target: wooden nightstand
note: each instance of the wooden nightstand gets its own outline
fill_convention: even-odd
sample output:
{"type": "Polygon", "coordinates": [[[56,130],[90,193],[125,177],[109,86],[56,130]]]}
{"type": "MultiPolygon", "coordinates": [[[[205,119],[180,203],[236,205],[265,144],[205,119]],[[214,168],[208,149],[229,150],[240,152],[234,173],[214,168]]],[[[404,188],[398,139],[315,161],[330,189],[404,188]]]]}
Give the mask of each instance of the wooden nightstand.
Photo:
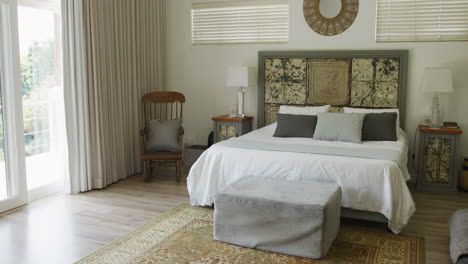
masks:
{"type": "Polygon", "coordinates": [[[434,129],[422,125],[419,127],[420,141],[418,167],[418,175],[417,188],[422,190],[441,191],[457,191],[458,177],[461,168],[460,149],[460,135],[464,132],[459,128],[446,128],[434,129]]]}
{"type": "Polygon", "coordinates": [[[240,136],[249,132],[252,131],[253,116],[245,116],[244,118],[230,117],[227,115],[222,116],[214,117],[212,119],[214,123],[214,143],[234,137],[240,136]]]}

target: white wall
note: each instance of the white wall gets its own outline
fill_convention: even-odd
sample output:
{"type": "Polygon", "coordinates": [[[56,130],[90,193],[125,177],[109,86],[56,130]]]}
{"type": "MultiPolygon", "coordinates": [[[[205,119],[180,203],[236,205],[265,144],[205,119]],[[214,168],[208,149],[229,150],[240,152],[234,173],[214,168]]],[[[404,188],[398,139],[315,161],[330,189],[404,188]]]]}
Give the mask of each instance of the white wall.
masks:
{"type": "MultiPolygon", "coordinates": [[[[420,84],[424,67],[435,67],[440,66],[449,67],[453,70],[455,91],[452,95],[441,95],[441,103],[444,121],[456,121],[468,132],[468,42],[418,43],[392,43],[384,44],[375,42],[375,15],[376,3],[372,0],[361,0],[358,15],[353,25],[345,32],[337,36],[327,37],[317,34],[306,24],[302,10],[303,0],[290,0],[290,38],[288,44],[235,45],[191,45],[191,25],[190,16],[191,0],[170,0],[168,4],[168,83],[167,90],[180,91],[186,95],[187,101],[184,113],[184,126],[187,138],[196,144],[206,144],[207,135],[212,129],[211,117],[228,113],[231,105],[236,104],[236,95],[237,90],[224,85],[226,67],[243,65],[257,67],[258,50],[299,50],[394,49],[406,49],[410,50],[407,99],[406,128],[412,142],[415,129],[422,122],[423,116],[430,114],[432,95],[421,93],[420,84]]],[[[248,90],[246,97],[246,114],[256,116],[257,112],[257,90],[255,82],[248,90]]],[[[462,153],[468,153],[468,137],[462,135],[462,153]]]]}

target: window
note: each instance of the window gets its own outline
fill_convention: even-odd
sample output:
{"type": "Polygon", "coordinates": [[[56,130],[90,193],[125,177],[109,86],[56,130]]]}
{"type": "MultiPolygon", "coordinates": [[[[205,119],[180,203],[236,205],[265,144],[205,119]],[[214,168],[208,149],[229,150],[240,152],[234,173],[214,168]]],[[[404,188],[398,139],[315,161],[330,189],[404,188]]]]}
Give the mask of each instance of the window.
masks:
{"type": "Polygon", "coordinates": [[[267,1],[253,0],[247,1],[230,1],[203,3],[196,3],[192,4],[192,44],[225,44],[248,43],[287,43],[289,36],[289,5],[287,0],[273,0],[267,1]]]}
{"type": "Polygon", "coordinates": [[[376,38],[377,42],[392,42],[415,41],[468,41],[468,0],[377,0],[377,7],[376,38]]]}

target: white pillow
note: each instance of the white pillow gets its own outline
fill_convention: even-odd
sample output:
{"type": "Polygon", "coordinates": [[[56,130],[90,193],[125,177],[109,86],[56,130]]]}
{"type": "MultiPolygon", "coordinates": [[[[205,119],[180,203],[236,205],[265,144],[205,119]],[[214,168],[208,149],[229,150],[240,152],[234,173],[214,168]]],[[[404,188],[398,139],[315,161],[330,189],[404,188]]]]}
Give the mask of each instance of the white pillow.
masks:
{"type": "Polygon", "coordinates": [[[316,115],[319,113],[324,113],[329,112],[330,106],[331,105],[319,106],[295,106],[281,105],[279,111],[280,114],[304,115],[316,115]]]}
{"type": "Polygon", "coordinates": [[[397,119],[396,123],[397,135],[399,138],[400,124],[399,109],[392,109],[394,108],[388,109],[371,109],[359,108],[343,107],[344,113],[397,113],[397,119]]]}

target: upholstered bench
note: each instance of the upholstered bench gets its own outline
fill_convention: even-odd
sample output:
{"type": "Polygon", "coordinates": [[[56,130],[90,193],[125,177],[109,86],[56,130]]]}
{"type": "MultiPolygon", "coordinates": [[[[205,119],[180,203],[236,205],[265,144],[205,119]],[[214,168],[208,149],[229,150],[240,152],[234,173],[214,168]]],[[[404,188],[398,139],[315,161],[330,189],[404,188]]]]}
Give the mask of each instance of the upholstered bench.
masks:
{"type": "Polygon", "coordinates": [[[301,182],[255,177],[245,177],[226,187],[215,196],[214,231],[214,239],[220,241],[241,246],[308,258],[323,258],[331,246],[338,232],[340,223],[341,188],[335,184],[315,182],[301,182]]]}

